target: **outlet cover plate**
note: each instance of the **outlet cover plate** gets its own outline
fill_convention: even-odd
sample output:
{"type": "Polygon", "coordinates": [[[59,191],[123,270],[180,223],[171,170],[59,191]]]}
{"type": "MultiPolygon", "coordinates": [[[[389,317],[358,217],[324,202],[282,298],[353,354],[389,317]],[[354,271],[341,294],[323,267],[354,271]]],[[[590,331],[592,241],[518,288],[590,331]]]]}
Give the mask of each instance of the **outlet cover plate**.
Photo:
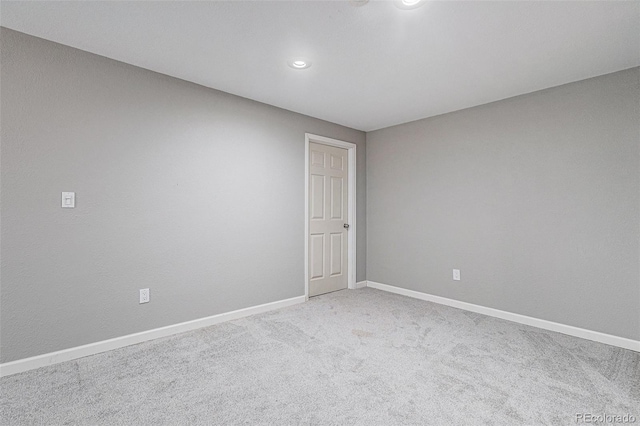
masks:
{"type": "Polygon", "coordinates": [[[140,289],[139,292],[139,302],[140,304],[147,303],[150,301],[150,292],[148,288],[144,289],[140,289]]]}

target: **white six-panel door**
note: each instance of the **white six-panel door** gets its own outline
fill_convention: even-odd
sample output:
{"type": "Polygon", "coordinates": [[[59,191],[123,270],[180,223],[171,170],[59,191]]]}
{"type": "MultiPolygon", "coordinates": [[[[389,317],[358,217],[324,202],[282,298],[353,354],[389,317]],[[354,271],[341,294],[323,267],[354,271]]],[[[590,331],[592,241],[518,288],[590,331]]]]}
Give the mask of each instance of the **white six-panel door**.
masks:
{"type": "Polygon", "coordinates": [[[309,296],[316,295],[347,288],[348,282],[348,231],[348,150],[311,142],[309,146],[310,150],[309,163],[309,296]]]}

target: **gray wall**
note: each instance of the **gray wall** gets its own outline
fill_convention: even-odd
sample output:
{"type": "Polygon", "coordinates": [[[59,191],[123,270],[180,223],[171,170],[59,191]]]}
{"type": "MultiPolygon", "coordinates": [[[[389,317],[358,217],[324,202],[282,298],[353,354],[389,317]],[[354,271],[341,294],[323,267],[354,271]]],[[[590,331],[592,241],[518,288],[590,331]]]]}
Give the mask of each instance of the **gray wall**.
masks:
{"type": "Polygon", "coordinates": [[[304,294],[304,133],[308,132],[358,143],[358,198],[358,280],[365,280],[365,133],[206,88],[16,32],[1,29],[1,174],[2,180],[0,361],[9,361],[304,294]],[[60,208],[60,191],[76,191],[77,208],[60,208]],[[138,288],[151,289],[151,304],[138,305],[138,288]]]}
{"type": "Polygon", "coordinates": [[[633,339],[640,339],[640,104],[639,69],[635,68],[477,107],[368,133],[367,138],[367,279],[378,282],[633,339]],[[461,269],[462,281],[452,282],[452,268],[461,269]]]}

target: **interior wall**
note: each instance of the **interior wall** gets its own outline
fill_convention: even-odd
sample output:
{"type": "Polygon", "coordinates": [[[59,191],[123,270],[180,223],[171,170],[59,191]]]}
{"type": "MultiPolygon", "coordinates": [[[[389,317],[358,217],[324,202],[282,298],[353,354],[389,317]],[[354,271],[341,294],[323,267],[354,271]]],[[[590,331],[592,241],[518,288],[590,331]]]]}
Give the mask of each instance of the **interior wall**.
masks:
{"type": "Polygon", "coordinates": [[[634,68],[481,106],[367,133],[367,279],[377,282],[632,339],[640,339],[640,68],[634,68]],[[452,281],[453,268],[461,269],[461,281],[452,281]]]}
{"type": "Polygon", "coordinates": [[[357,280],[364,280],[366,255],[365,133],[214,90],[3,28],[1,32],[1,296],[0,315],[1,363],[265,303],[304,295],[304,172],[305,132],[357,143],[358,159],[358,263],[357,280]],[[76,209],[61,209],[61,191],[76,191],[76,209]],[[151,303],[138,304],[139,288],[150,288],[151,303]]]}

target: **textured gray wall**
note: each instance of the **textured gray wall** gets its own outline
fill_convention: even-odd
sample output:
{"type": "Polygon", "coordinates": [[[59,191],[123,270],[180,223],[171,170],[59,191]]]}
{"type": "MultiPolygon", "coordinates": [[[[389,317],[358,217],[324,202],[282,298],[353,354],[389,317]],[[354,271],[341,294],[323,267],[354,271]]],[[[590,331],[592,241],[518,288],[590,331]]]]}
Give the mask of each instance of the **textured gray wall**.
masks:
{"type": "Polygon", "coordinates": [[[635,68],[461,111],[367,133],[367,279],[445,297],[633,339],[640,339],[640,104],[639,69],[635,68]],[[461,269],[462,281],[452,282],[452,268],[461,269]]]}
{"type": "Polygon", "coordinates": [[[308,132],[357,143],[359,197],[358,280],[365,280],[365,133],[206,88],[16,32],[1,29],[1,166],[2,170],[1,275],[1,362],[9,361],[304,294],[304,133],[308,132]],[[60,208],[60,191],[76,191],[78,205],[74,210],[60,208]],[[151,304],[138,305],[138,288],[151,289],[151,304]]]}

